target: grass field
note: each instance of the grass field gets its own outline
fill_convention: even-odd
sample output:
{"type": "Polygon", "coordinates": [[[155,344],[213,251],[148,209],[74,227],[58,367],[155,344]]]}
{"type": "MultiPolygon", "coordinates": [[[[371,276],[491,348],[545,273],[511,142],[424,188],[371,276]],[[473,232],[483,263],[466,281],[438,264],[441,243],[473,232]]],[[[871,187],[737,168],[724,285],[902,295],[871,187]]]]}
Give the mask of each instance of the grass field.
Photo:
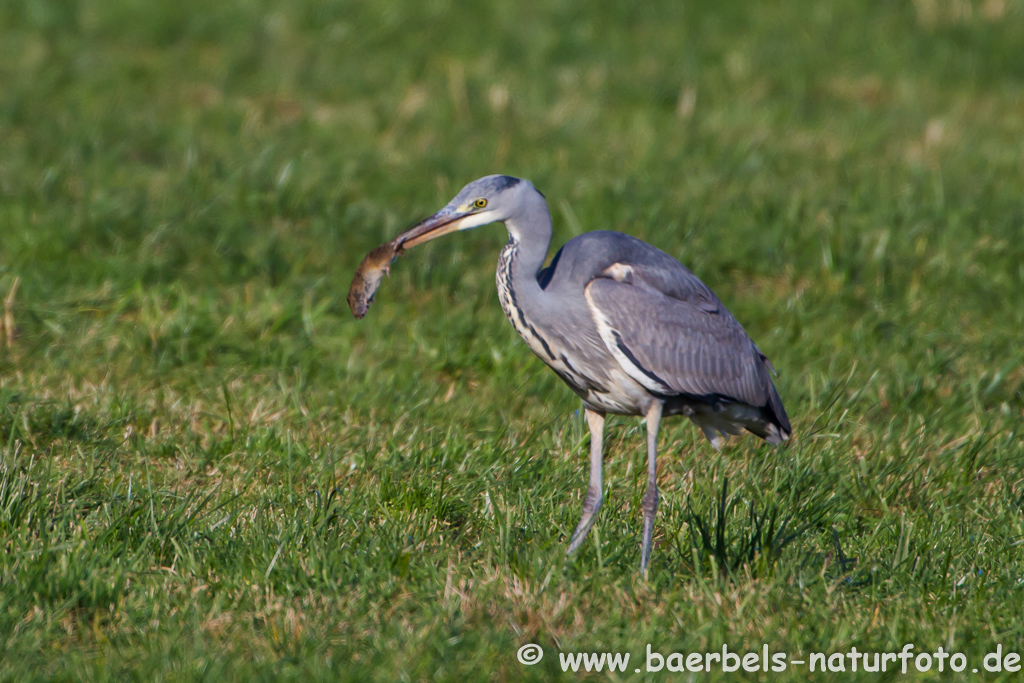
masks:
{"type": "MultiPolygon", "coordinates": [[[[185,680],[518,681],[562,678],[557,652],[631,652],[627,673],[591,675],[612,680],[716,680],[728,674],[640,673],[647,644],[663,653],[770,649],[806,660],[811,652],[954,651],[970,662],[963,674],[929,672],[915,678],[997,680],[1021,674],[972,672],[993,649],[1024,652],[1024,71],[1024,4],[1020,0],[810,1],[783,3],[526,1],[497,3],[276,0],[3,0],[0,20],[0,680],[185,680]],[[495,171],[530,178],[549,198],[558,244],[587,229],[616,229],[636,235],[679,257],[715,290],[781,371],[777,383],[794,423],[794,438],[781,449],[744,437],[717,454],[687,421],[663,423],[658,528],[649,582],[638,578],[644,427],[637,418],[609,421],[605,506],[588,542],[573,559],[563,555],[586,489],[587,432],[576,397],[528,351],[502,316],[492,278],[505,231],[498,225],[440,240],[400,260],[365,321],[352,319],[344,298],[354,268],[365,251],[443,205],[463,183],[495,171]],[[515,652],[528,642],[545,648],[539,665],[520,665],[515,652]]],[[[750,679],[805,678],[795,664],[784,674],[732,674],[750,679]]]]}

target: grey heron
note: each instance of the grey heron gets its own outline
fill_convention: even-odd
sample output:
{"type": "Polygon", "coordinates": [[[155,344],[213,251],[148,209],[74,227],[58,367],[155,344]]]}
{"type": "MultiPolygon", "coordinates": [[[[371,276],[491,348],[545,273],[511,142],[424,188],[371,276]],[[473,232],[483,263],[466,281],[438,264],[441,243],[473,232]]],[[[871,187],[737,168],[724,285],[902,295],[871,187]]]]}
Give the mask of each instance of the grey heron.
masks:
{"type": "Polygon", "coordinates": [[[770,362],[712,291],[677,259],[634,237],[614,231],[593,231],[570,239],[544,267],[552,236],[552,223],[545,198],[528,180],[493,174],[467,184],[445,207],[369,255],[355,278],[349,303],[360,318],[389,264],[402,251],[452,232],[499,222],[504,223],[510,238],[500,254],[495,280],[504,314],[525,342],[583,401],[591,437],[589,484],[580,521],[569,541],[567,554],[579,549],[593,524],[603,499],[602,478],[604,424],[607,413],[647,417],[647,486],[643,501],[641,572],[647,572],[659,494],[657,484],[657,442],[661,418],[675,414],[690,417],[716,449],[729,437],[745,430],[773,444],[790,438],[791,425],[770,374],[775,372],[770,362]]]}

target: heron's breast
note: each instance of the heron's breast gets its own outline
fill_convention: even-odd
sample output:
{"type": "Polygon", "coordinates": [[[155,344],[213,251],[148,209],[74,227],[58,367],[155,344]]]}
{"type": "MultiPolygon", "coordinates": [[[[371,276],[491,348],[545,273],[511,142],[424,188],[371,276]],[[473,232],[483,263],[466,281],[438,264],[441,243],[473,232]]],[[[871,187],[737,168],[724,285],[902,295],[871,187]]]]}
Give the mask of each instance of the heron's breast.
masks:
{"type": "MultiPolygon", "coordinates": [[[[640,414],[645,403],[645,390],[623,371],[609,354],[599,344],[583,345],[565,344],[559,335],[550,333],[545,326],[534,320],[521,304],[514,287],[512,271],[517,245],[511,241],[501,252],[496,275],[496,282],[500,302],[508,320],[535,354],[557,373],[564,382],[592,408],[605,412],[624,414],[640,414]]],[[[583,324],[572,328],[578,334],[584,334],[583,324]]]]}

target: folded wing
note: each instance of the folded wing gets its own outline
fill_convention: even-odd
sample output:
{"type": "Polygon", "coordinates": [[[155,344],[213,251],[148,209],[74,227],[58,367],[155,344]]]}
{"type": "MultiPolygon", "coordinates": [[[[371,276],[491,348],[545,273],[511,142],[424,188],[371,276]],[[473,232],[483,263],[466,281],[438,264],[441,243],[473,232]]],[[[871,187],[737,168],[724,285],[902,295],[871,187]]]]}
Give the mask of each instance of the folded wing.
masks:
{"type": "Polygon", "coordinates": [[[792,429],[769,373],[771,365],[740,325],[708,288],[690,272],[671,272],[664,269],[616,263],[586,286],[585,295],[593,317],[603,340],[624,371],[650,391],[659,395],[684,397],[713,404],[728,402],[764,409],[765,416],[778,426],[781,438],[787,438],[792,429]]]}

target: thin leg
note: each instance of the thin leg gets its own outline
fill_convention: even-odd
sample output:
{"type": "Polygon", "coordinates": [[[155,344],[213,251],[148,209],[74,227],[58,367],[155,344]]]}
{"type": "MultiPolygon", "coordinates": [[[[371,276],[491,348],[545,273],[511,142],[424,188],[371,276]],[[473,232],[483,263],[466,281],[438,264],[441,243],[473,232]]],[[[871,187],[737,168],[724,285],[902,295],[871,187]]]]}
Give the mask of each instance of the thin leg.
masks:
{"type": "Polygon", "coordinates": [[[647,411],[647,449],[648,473],[647,488],[643,501],[644,521],[641,554],[641,571],[646,578],[651,549],[654,523],[659,497],[657,485],[657,443],[660,421],[662,415],[663,403],[655,400],[647,411]]]}
{"type": "Polygon", "coordinates": [[[588,492],[583,505],[583,511],[581,519],[570,540],[567,554],[571,554],[582,544],[594,522],[603,499],[602,469],[603,459],[603,430],[605,418],[604,414],[586,408],[586,415],[591,435],[590,454],[590,474],[588,492]]]}

